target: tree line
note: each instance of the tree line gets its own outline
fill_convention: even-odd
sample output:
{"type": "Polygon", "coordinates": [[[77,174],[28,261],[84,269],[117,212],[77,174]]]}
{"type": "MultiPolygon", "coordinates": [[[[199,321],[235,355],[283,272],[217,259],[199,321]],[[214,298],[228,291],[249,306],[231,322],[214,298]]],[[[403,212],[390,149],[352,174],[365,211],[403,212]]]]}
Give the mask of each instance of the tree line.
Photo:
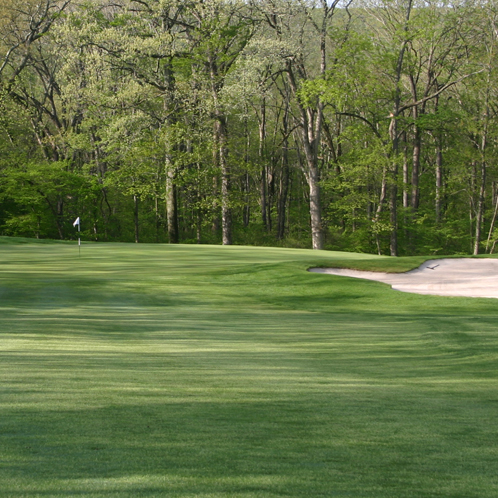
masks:
{"type": "Polygon", "coordinates": [[[493,253],[498,236],[497,113],[498,6],[495,1],[341,0],[3,0],[0,10],[0,234],[45,238],[74,239],[73,220],[80,216],[83,236],[89,240],[185,243],[257,244],[357,251],[394,255],[410,254],[493,253]]]}

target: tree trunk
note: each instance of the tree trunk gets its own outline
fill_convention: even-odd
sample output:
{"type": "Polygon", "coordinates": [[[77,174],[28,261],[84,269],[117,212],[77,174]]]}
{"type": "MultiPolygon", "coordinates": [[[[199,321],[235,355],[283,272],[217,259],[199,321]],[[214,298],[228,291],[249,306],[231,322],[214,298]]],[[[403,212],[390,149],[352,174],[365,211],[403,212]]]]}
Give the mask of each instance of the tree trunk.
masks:
{"type": "Polygon", "coordinates": [[[397,230],[398,226],[397,217],[397,193],[398,191],[396,182],[397,176],[397,166],[394,166],[392,174],[393,178],[393,182],[390,189],[390,222],[391,226],[390,243],[390,256],[398,256],[398,245],[397,230]]]}
{"type": "Polygon", "coordinates": [[[476,220],[475,221],[475,233],[473,254],[478,256],[479,252],[481,239],[483,219],[484,217],[485,199],[486,177],[486,162],[483,160],[481,163],[481,181],[478,200],[476,220]]]}
{"type": "MultiPolygon", "coordinates": [[[[321,195],[319,182],[320,176],[318,162],[318,150],[320,142],[320,134],[322,126],[322,120],[323,116],[322,111],[323,105],[319,102],[316,109],[306,108],[299,104],[300,118],[297,132],[304,149],[306,162],[305,161],[304,173],[309,187],[310,199],[310,212],[312,243],[312,249],[322,250],[324,247],[324,237],[321,212],[321,195]]],[[[294,93],[297,93],[297,86],[292,69],[288,65],[288,74],[290,85],[294,93]]]]}
{"type": "Polygon", "coordinates": [[[251,186],[250,177],[248,169],[247,169],[250,162],[250,148],[251,144],[250,139],[250,134],[248,125],[248,121],[246,118],[244,121],[244,130],[246,138],[245,145],[245,152],[244,156],[245,166],[245,171],[242,182],[242,191],[244,194],[243,221],[244,227],[247,228],[250,222],[251,208],[251,196],[250,198],[251,186]]]}
{"type": "MultiPolygon", "coordinates": [[[[420,189],[419,185],[420,171],[420,162],[422,142],[421,137],[421,133],[419,127],[415,124],[414,130],[413,153],[412,171],[411,184],[412,188],[411,199],[411,205],[412,215],[415,216],[418,210],[420,201],[420,189]]],[[[414,109],[414,120],[419,116],[415,106],[414,109]]]]}
{"type": "Polygon", "coordinates": [[[488,233],[488,236],[486,244],[485,252],[488,252],[489,245],[492,237],[496,220],[498,213],[498,198],[495,187],[496,185],[497,184],[493,183],[493,188],[492,203],[494,203],[493,215],[488,233]]]}
{"type": "MultiPolygon", "coordinates": [[[[212,192],[213,202],[212,208],[213,212],[213,217],[211,227],[211,231],[214,236],[217,236],[220,230],[219,201],[219,180],[218,176],[214,176],[212,180],[212,184],[213,188],[212,192]]],[[[216,148],[214,149],[213,156],[214,164],[217,165],[218,163],[218,156],[216,148]]]]}
{"type": "Polygon", "coordinates": [[[265,101],[263,98],[260,108],[261,116],[260,114],[259,131],[259,142],[258,155],[260,166],[260,205],[262,222],[265,229],[268,229],[267,208],[267,168],[265,162],[264,146],[266,135],[266,108],[265,101]]]}
{"type": "Polygon", "coordinates": [[[137,195],[133,195],[134,205],[134,227],[135,243],[139,243],[139,198],[137,195]]]}
{"type": "Polygon", "coordinates": [[[438,140],[436,154],[436,189],[435,210],[436,224],[439,225],[442,223],[442,203],[443,175],[443,156],[442,151],[441,140],[439,137],[438,140]]]}
{"type": "Polygon", "coordinates": [[[312,235],[312,248],[316,250],[322,250],[324,247],[324,236],[322,226],[321,203],[320,180],[319,171],[317,167],[313,168],[309,168],[308,180],[310,199],[309,198],[310,208],[311,229],[312,235]]]}
{"type": "Polygon", "coordinates": [[[228,163],[227,135],[228,135],[226,115],[218,114],[215,121],[214,143],[217,150],[218,165],[221,172],[221,211],[222,233],[222,241],[223,245],[232,245],[232,215],[230,199],[231,182],[230,169],[228,163]]]}
{"type": "Polygon", "coordinates": [[[486,94],[484,106],[483,128],[480,146],[480,153],[481,157],[480,162],[481,175],[477,210],[475,232],[473,255],[479,254],[482,230],[482,226],[484,217],[487,168],[487,162],[486,157],[488,137],[489,114],[490,108],[489,102],[490,98],[490,73],[488,69],[486,94]]]}
{"type": "MultiPolygon", "coordinates": [[[[315,101],[304,105],[299,97],[299,81],[308,78],[305,66],[302,60],[298,58],[294,60],[287,60],[286,67],[287,78],[292,95],[296,97],[298,112],[296,119],[296,132],[305,152],[306,160],[304,168],[304,173],[309,186],[310,202],[310,213],[312,244],[313,249],[320,250],[324,248],[324,231],[322,222],[319,162],[319,153],[323,123],[323,103],[318,96],[315,101]]],[[[327,68],[327,38],[331,22],[337,5],[335,1],[330,3],[325,0],[320,0],[318,9],[312,13],[313,6],[309,10],[305,2],[301,3],[305,15],[318,35],[320,42],[319,46],[320,62],[319,76],[325,79],[327,68]],[[319,12],[320,18],[314,14],[319,12]]],[[[277,28],[278,22],[272,25],[277,28]]]]}
{"type": "Polygon", "coordinates": [[[398,162],[399,144],[398,119],[401,115],[401,110],[400,106],[401,100],[401,81],[404,58],[409,36],[408,32],[413,0],[408,0],[406,9],[404,29],[405,35],[400,48],[396,67],[395,80],[395,91],[393,111],[391,114],[391,121],[389,129],[392,146],[392,160],[390,174],[390,221],[391,225],[390,244],[390,252],[391,256],[398,256],[397,219],[397,200],[398,162]]]}
{"type": "Polygon", "coordinates": [[[251,192],[250,177],[249,173],[247,171],[244,175],[243,186],[243,191],[245,194],[244,206],[243,211],[243,223],[245,228],[249,227],[251,213],[250,192],[251,192]]]}
{"type": "MultiPolygon", "coordinates": [[[[392,145],[392,153],[391,164],[389,172],[389,183],[388,187],[389,191],[390,227],[390,256],[398,256],[398,246],[397,231],[398,227],[397,220],[397,198],[398,164],[399,140],[397,128],[397,108],[396,111],[392,116],[390,129],[392,145]]],[[[399,105],[399,100],[397,100],[396,107],[399,105]]]]}
{"type": "Polygon", "coordinates": [[[409,166],[407,154],[408,154],[406,144],[406,139],[405,141],[404,153],[403,160],[403,173],[402,171],[403,179],[403,191],[402,195],[403,201],[403,206],[406,210],[411,205],[410,197],[410,183],[409,166]]]}
{"type": "Polygon", "coordinates": [[[277,206],[277,232],[276,237],[278,241],[284,239],[286,219],[286,208],[289,186],[289,169],[288,146],[288,135],[287,131],[288,127],[287,114],[287,108],[283,120],[283,127],[284,139],[283,143],[281,167],[279,187],[277,206]]]}
{"type": "Polygon", "coordinates": [[[178,209],[177,202],[177,193],[175,183],[175,172],[168,157],[166,161],[166,182],[165,186],[166,202],[166,208],[167,228],[169,244],[177,244],[179,241],[178,209]]]}

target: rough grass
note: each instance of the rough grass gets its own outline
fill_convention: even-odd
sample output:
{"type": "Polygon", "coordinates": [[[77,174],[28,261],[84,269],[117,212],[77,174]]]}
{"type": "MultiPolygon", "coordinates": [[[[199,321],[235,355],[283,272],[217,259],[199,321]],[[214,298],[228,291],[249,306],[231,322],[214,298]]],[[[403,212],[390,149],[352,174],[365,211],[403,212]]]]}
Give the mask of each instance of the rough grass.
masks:
{"type": "Polygon", "coordinates": [[[424,258],[382,258],[366,255],[263,248],[108,244],[83,246],[81,259],[76,246],[47,244],[0,245],[0,495],[10,497],[189,497],[216,498],[297,497],[493,498],[498,495],[497,460],[498,301],[492,299],[446,298],[399,293],[380,283],[305,272],[309,266],[334,266],[401,271],[416,267],[424,258]]]}

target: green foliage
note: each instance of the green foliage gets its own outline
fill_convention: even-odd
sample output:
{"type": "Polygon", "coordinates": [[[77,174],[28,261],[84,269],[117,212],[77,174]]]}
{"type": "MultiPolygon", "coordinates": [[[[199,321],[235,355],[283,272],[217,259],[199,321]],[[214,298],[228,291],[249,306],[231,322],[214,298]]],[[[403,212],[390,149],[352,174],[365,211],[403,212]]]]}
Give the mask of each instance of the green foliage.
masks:
{"type": "Polygon", "coordinates": [[[20,235],[40,238],[63,238],[74,220],[78,215],[79,209],[87,209],[96,198],[96,186],[78,174],[69,171],[69,163],[33,163],[4,170],[4,176],[0,182],[4,207],[8,214],[1,229],[5,235],[20,235]]]}
{"type": "Polygon", "coordinates": [[[176,0],[113,3],[105,1],[79,3],[63,13],[52,0],[46,13],[32,2],[6,3],[0,29],[2,58],[13,48],[0,73],[0,233],[23,236],[74,238],[70,223],[77,215],[85,219],[84,239],[133,241],[137,222],[142,241],[168,241],[168,202],[174,202],[180,241],[220,243],[222,210],[230,209],[235,243],[310,247],[310,196],[306,173],[310,154],[315,156],[320,178],[322,223],[327,248],[370,252],[387,252],[393,231],[400,241],[399,254],[468,252],[473,246],[478,222],[483,236],[477,246],[489,251],[492,245],[485,242],[492,225],[498,178],[496,154],[496,14],[491,4],[450,6],[444,3],[416,5],[407,21],[406,4],[388,1],[374,6],[361,3],[327,13],[306,2],[253,3],[218,0],[184,2],[176,0]],[[27,60],[16,43],[24,37],[22,29],[35,29],[27,60]],[[322,15],[327,17],[325,72],[319,56],[322,15]],[[305,126],[317,139],[305,151],[302,132],[305,126]],[[29,12],[43,24],[28,26],[25,21],[29,12]],[[223,137],[213,128],[224,122],[223,137]],[[484,185],[484,204],[480,199],[481,181],[484,185]],[[133,198],[138,199],[138,221],[133,198]],[[484,215],[476,222],[480,206],[484,215]],[[397,225],[390,220],[396,210],[397,225]],[[487,165],[483,176],[479,164],[487,165]]]}

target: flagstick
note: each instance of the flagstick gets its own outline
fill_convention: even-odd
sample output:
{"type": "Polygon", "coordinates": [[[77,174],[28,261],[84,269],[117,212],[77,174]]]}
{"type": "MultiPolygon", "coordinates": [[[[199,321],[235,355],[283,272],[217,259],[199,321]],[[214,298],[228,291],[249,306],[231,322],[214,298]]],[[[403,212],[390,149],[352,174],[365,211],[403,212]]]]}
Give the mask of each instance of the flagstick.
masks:
{"type": "Polygon", "coordinates": [[[81,255],[81,249],[80,230],[81,221],[80,223],[80,217],[77,217],[73,224],[73,227],[77,225],[78,225],[78,242],[79,254],[79,258],[81,255]]]}

